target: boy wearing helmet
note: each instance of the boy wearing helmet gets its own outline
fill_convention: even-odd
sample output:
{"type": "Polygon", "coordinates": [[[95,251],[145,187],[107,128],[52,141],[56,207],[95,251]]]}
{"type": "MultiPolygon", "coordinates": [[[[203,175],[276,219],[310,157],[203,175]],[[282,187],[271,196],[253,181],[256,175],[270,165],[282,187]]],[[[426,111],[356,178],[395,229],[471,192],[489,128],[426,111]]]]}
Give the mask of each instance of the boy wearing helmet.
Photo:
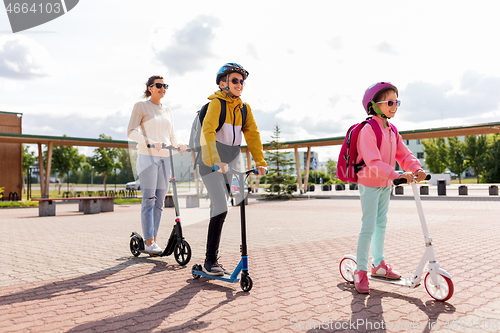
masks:
{"type": "Polygon", "coordinates": [[[221,67],[216,76],[216,83],[219,87],[218,91],[208,97],[210,101],[202,126],[202,131],[200,140],[201,146],[201,160],[197,161],[201,175],[211,201],[210,208],[210,219],[207,238],[206,257],[205,262],[202,268],[205,273],[212,275],[224,275],[224,270],[218,262],[218,251],[223,224],[227,213],[227,202],[232,176],[230,170],[235,168],[239,158],[241,141],[243,135],[261,176],[267,172],[267,165],[264,159],[263,148],[256,123],[249,105],[245,103],[246,115],[244,125],[242,113],[243,105],[241,98],[245,82],[249,74],[241,65],[234,63],[228,63],[221,67]],[[226,118],[220,130],[216,131],[219,126],[219,120],[221,112],[221,100],[225,101],[226,111],[226,118]],[[218,172],[213,172],[212,168],[215,164],[219,168],[218,172]]]}
{"type": "Polygon", "coordinates": [[[405,145],[401,137],[397,137],[388,124],[388,120],[396,115],[401,102],[397,100],[398,94],[397,88],[389,82],[379,82],[368,88],[365,92],[363,100],[363,106],[365,110],[377,123],[380,127],[382,134],[380,149],[378,149],[376,135],[371,126],[364,126],[360,131],[357,143],[358,155],[357,163],[363,159],[367,165],[358,172],[358,179],[362,211],[362,225],[358,240],[357,251],[357,266],[354,275],[355,288],[360,293],[369,293],[369,286],[367,274],[370,245],[373,257],[371,271],[372,276],[381,276],[391,279],[400,279],[400,274],[384,261],[384,246],[388,207],[391,190],[392,180],[399,178],[406,178],[408,182],[412,181],[415,174],[418,182],[424,180],[426,176],[418,160],[405,145]],[[411,171],[401,175],[394,170],[396,160],[403,170],[411,171]]]}

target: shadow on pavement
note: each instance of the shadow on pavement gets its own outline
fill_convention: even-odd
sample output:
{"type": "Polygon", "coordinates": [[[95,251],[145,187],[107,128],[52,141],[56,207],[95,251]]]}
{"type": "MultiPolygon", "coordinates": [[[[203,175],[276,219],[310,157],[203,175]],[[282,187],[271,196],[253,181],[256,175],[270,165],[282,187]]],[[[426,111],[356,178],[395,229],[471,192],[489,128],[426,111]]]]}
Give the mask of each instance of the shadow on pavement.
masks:
{"type": "Polygon", "coordinates": [[[145,275],[153,274],[165,271],[175,271],[185,269],[189,269],[187,266],[171,265],[164,261],[160,261],[149,258],[136,258],[131,256],[117,259],[125,261],[111,268],[94,273],[88,274],[65,280],[53,282],[30,289],[10,294],[0,296],[0,306],[30,301],[51,299],[62,294],[67,295],[75,294],[102,289],[109,285],[140,277],[141,276],[135,276],[131,278],[113,281],[98,286],[92,285],[94,282],[106,279],[123,270],[134,265],[147,263],[155,265],[145,275]]]}
{"type": "Polygon", "coordinates": [[[351,310],[352,314],[350,319],[345,321],[330,322],[320,326],[318,321],[318,327],[309,330],[308,332],[367,332],[407,331],[428,333],[432,331],[435,327],[441,313],[454,313],[456,309],[450,303],[431,300],[424,302],[418,298],[405,296],[398,293],[380,291],[375,289],[371,289],[369,294],[359,294],[351,283],[344,282],[337,285],[340,290],[352,293],[351,310]],[[382,302],[383,298],[392,298],[402,300],[414,305],[427,315],[427,321],[417,322],[405,321],[407,322],[393,322],[384,320],[382,302]]]}
{"type": "Polygon", "coordinates": [[[150,332],[156,329],[174,313],[185,308],[200,291],[207,290],[214,290],[226,293],[226,298],[222,301],[203,312],[189,319],[180,325],[174,326],[170,326],[161,332],[198,330],[208,327],[211,322],[206,322],[200,319],[206,315],[241,296],[249,295],[243,291],[235,292],[234,289],[213,284],[201,282],[189,278],[186,285],[159,302],[149,307],[136,311],[113,317],[109,317],[98,321],[86,323],[69,330],[68,332],[94,331],[105,332],[114,332],[123,329],[130,331],[150,332]]]}

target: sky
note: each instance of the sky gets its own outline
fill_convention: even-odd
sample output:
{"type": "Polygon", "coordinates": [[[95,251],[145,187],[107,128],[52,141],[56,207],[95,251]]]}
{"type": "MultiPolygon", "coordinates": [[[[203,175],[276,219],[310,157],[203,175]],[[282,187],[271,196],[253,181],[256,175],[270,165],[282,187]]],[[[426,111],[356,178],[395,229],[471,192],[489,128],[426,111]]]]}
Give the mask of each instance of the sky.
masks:
{"type": "MultiPolygon", "coordinates": [[[[60,18],[22,32],[12,33],[5,7],[0,7],[0,111],[23,113],[23,134],[97,138],[101,132],[117,140],[127,140],[126,131],[133,105],[140,100],[148,77],[161,74],[170,86],[162,102],[173,111],[176,133],[184,142],[188,141],[191,124],[196,112],[217,89],[215,79],[218,69],[227,62],[237,62],[250,72],[242,97],[252,108],[264,143],[270,142],[276,124],[280,127],[283,142],[342,136],[351,125],[364,119],[366,115],[361,102],[365,90],[376,81],[389,81],[398,87],[401,106],[392,121],[400,130],[407,130],[495,122],[500,120],[500,49],[498,45],[500,1],[325,1],[292,2],[288,1],[254,1],[84,0],[60,18]]],[[[313,149],[319,153],[319,160],[337,159],[340,146],[313,149]]]]}

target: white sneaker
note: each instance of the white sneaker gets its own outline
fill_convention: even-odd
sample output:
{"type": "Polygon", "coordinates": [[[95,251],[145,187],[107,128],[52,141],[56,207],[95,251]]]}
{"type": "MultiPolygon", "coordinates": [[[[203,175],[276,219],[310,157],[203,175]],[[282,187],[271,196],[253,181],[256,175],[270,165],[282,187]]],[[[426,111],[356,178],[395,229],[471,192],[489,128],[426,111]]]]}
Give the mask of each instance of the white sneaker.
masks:
{"type": "Polygon", "coordinates": [[[154,242],[149,246],[145,245],[145,252],[149,253],[150,254],[160,254],[164,251],[154,242]]]}

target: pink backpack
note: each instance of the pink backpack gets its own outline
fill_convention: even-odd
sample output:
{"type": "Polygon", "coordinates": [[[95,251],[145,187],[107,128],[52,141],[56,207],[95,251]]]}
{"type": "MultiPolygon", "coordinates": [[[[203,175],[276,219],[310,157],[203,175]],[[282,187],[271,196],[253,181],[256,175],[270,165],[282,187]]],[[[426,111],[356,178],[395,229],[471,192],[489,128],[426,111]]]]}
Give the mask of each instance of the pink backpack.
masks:
{"type": "MultiPolygon", "coordinates": [[[[338,160],[336,174],[339,179],[345,182],[357,183],[358,179],[357,174],[366,164],[363,160],[356,164],[356,160],[358,156],[357,144],[359,133],[366,123],[371,125],[377,139],[377,145],[380,150],[382,134],[382,132],[377,122],[371,118],[367,118],[365,121],[352,125],[348,130],[342,145],[338,160]]],[[[397,140],[399,140],[399,135],[395,126],[390,123],[391,128],[396,135],[397,140]]]]}

